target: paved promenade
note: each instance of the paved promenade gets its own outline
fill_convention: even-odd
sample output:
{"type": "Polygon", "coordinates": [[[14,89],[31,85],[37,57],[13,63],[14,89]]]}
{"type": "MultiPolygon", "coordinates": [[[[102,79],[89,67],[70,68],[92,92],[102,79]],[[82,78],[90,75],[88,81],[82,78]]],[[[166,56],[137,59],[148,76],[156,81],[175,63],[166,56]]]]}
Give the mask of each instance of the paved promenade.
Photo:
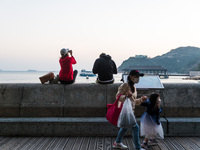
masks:
{"type": "MultiPolygon", "coordinates": [[[[112,144],[115,139],[115,137],[0,137],[0,150],[112,150],[112,144]]],[[[158,144],[151,146],[150,150],[200,150],[200,137],[165,137],[165,139],[163,140],[158,140],[158,144]]],[[[133,142],[131,137],[125,137],[123,143],[129,146],[129,150],[134,150],[133,142]]],[[[142,142],[142,137],[141,140],[142,142]]]]}

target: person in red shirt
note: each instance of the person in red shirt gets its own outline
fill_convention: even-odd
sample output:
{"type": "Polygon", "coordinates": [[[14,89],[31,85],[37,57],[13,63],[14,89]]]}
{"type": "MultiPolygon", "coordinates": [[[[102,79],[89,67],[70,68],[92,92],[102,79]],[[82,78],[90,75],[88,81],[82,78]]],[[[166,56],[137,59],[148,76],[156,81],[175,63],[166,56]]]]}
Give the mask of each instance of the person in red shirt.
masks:
{"type": "Polygon", "coordinates": [[[79,71],[75,70],[73,72],[73,69],[72,64],[76,64],[76,61],[72,54],[72,50],[66,49],[64,48],[60,50],[61,57],[59,61],[61,69],[59,73],[59,79],[62,85],[63,84],[70,84],[74,83],[78,72],[79,71]],[[70,56],[71,54],[71,58],[70,56]]]}

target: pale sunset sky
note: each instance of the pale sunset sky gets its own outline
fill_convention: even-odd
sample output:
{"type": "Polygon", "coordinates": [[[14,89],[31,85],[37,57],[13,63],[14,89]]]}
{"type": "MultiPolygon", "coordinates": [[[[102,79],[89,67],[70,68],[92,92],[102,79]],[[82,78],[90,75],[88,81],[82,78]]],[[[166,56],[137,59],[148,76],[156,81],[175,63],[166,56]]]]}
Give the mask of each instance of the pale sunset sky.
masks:
{"type": "Polygon", "coordinates": [[[168,52],[171,50],[181,46],[191,46],[200,47],[200,0],[0,0],[0,70],[17,70],[24,71],[31,69],[42,71],[60,71],[59,63],[60,51],[63,48],[68,48],[73,50],[73,54],[78,63],[72,67],[79,70],[83,69],[92,70],[93,64],[96,58],[98,58],[100,53],[104,52],[111,55],[118,68],[124,60],[137,55],[148,55],[148,57],[154,57],[168,52]]]}

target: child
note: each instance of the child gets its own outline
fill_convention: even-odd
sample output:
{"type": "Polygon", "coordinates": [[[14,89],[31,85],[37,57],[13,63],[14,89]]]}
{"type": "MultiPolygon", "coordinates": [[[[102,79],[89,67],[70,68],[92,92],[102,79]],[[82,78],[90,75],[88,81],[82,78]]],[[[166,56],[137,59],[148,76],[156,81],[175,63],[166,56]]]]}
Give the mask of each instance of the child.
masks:
{"type": "Polygon", "coordinates": [[[150,139],[154,140],[155,138],[164,139],[164,135],[162,126],[160,122],[160,117],[159,115],[162,110],[160,107],[161,99],[160,100],[160,95],[157,93],[152,93],[149,98],[144,102],[140,105],[147,107],[146,112],[142,115],[140,125],[141,132],[141,136],[145,136],[145,138],[141,145],[142,148],[148,149],[149,147],[148,143],[149,139],[150,139]]]}

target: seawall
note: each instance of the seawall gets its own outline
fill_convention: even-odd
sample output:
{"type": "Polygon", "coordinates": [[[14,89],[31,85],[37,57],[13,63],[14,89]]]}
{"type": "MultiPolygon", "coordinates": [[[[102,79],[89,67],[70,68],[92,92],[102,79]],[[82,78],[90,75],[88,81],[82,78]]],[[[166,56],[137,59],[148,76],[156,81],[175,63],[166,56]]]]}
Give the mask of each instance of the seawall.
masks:
{"type": "MultiPolygon", "coordinates": [[[[107,109],[106,104],[115,102],[115,95],[120,84],[111,84],[107,85],[93,84],[81,84],[63,85],[59,84],[55,85],[29,84],[0,84],[0,121],[1,135],[44,135],[42,136],[56,135],[60,136],[67,135],[110,135],[116,134],[117,129],[107,122],[105,118],[107,109]],[[23,132],[19,130],[28,128],[30,130],[30,125],[34,125],[35,131],[23,132]],[[55,133],[54,129],[57,122],[60,127],[59,133],[55,133]],[[82,127],[79,126],[77,130],[76,126],[77,122],[81,123],[82,127]],[[16,128],[16,132],[12,131],[9,132],[9,128],[16,128]],[[69,129],[65,132],[62,132],[62,128],[65,131],[69,124],[69,129]],[[38,126],[43,124],[43,128],[38,126]],[[83,131],[88,127],[87,131],[83,131]],[[6,128],[6,132],[2,130],[6,128]],[[99,132],[99,128],[103,129],[99,132]],[[93,128],[96,131],[92,131],[93,128]]],[[[166,135],[186,135],[190,134],[200,135],[200,99],[199,101],[200,93],[200,84],[164,84],[165,90],[145,89],[138,89],[138,96],[144,95],[148,95],[153,92],[159,92],[161,96],[162,102],[163,113],[161,114],[162,118],[163,127],[166,135]],[[189,131],[183,131],[188,127],[193,129],[189,131]],[[182,126],[177,127],[178,124],[182,126]]],[[[139,119],[145,110],[146,109],[140,106],[136,106],[135,114],[139,119]]]]}
{"type": "MultiPolygon", "coordinates": [[[[115,95],[120,84],[101,85],[97,84],[83,84],[63,85],[59,84],[55,85],[27,84],[0,84],[0,117],[104,117],[106,114],[106,104],[115,102],[115,95]]],[[[138,97],[142,95],[148,95],[152,92],[155,91],[160,93],[162,101],[162,106],[164,113],[166,117],[200,117],[200,84],[164,84],[165,90],[138,89],[138,97]]],[[[139,117],[144,111],[143,107],[139,106],[136,108],[135,115],[139,117]]]]}

